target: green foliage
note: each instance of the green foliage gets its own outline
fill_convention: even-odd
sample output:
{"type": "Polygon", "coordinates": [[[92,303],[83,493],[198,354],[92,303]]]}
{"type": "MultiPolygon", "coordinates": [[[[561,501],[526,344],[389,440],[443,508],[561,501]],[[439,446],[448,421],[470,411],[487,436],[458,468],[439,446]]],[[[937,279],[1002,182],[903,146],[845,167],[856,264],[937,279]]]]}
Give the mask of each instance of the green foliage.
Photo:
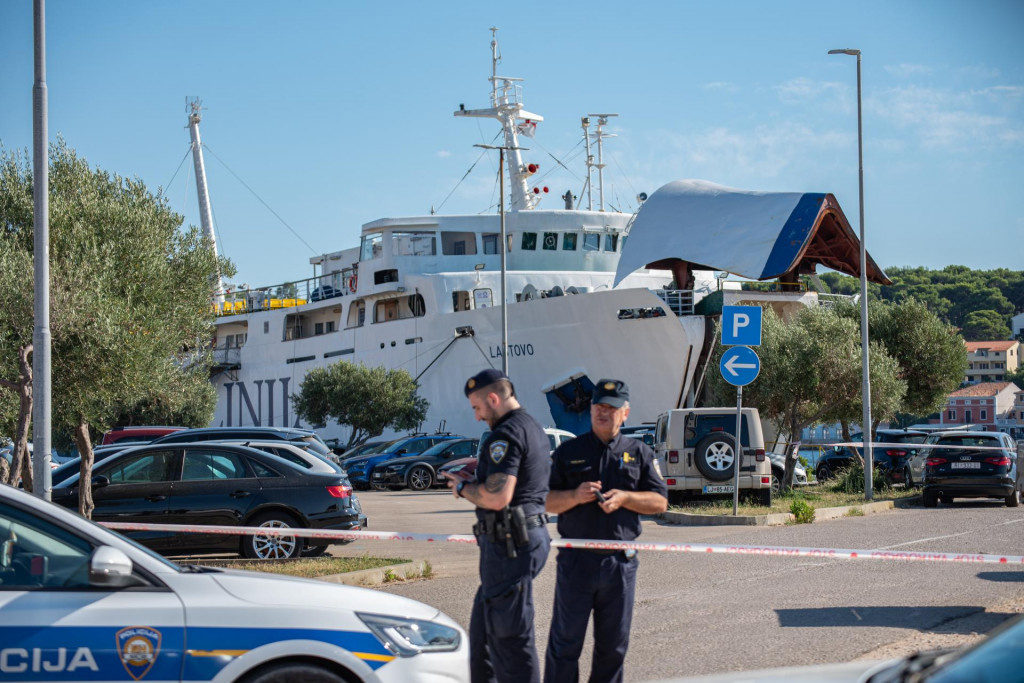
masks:
{"type": "Polygon", "coordinates": [[[1013,372],[1006,375],[1006,381],[1013,382],[1019,389],[1024,389],[1024,363],[1013,372]]]}
{"type": "Polygon", "coordinates": [[[379,435],[386,429],[406,430],[415,428],[426,416],[429,402],[416,394],[417,387],[411,375],[405,370],[380,367],[371,368],[342,361],[308,371],[298,394],[291,396],[297,416],[312,424],[321,426],[331,419],[352,429],[348,444],[350,446],[367,438],[379,435]]]}
{"type": "Polygon", "coordinates": [[[812,523],[815,518],[815,511],[814,507],[804,500],[800,499],[794,499],[791,504],[789,510],[794,517],[797,524],[801,524],[812,523]]]}
{"type": "MultiPolygon", "coordinates": [[[[150,192],[142,182],[92,168],[61,140],[50,147],[50,242],[52,369],[52,408],[54,432],[74,433],[81,451],[90,426],[98,434],[136,406],[172,406],[191,414],[191,421],[201,423],[212,418],[213,397],[201,384],[207,382],[209,359],[201,351],[212,337],[212,279],[219,265],[228,276],[233,270],[227,261],[218,264],[197,228],[181,229],[182,217],[171,211],[165,199],[150,192]]],[[[0,373],[11,377],[18,347],[31,340],[33,328],[32,304],[33,194],[32,171],[25,155],[0,150],[0,272],[0,373]]]]}
{"type": "MultiPolygon", "coordinates": [[[[829,487],[833,492],[852,494],[863,494],[865,487],[865,470],[863,464],[855,458],[851,465],[839,472],[829,487]]],[[[891,488],[887,480],[878,470],[874,468],[872,479],[872,488],[874,492],[879,493],[884,492],[891,488]]]]}
{"type": "Polygon", "coordinates": [[[984,341],[1008,339],[1011,335],[1009,326],[1006,321],[1006,317],[991,309],[971,311],[965,317],[962,329],[963,337],[969,341],[984,341]]]}
{"type": "MultiPolygon", "coordinates": [[[[886,286],[869,285],[869,297],[873,300],[899,302],[912,298],[922,303],[944,322],[963,329],[963,336],[970,341],[984,341],[1006,339],[1009,335],[1009,319],[1016,313],[1024,310],[1024,271],[1001,268],[987,271],[975,270],[956,265],[937,270],[919,267],[891,268],[886,271],[894,284],[886,286]],[[969,319],[970,314],[987,311],[1001,319],[1006,328],[994,325],[981,325],[978,319],[969,319]]],[[[836,273],[824,273],[819,278],[831,293],[854,294],[859,291],[858,279],[836,273]]],[[[986,313],[984,318],[988,320],[991,314],[986,313]]]]}

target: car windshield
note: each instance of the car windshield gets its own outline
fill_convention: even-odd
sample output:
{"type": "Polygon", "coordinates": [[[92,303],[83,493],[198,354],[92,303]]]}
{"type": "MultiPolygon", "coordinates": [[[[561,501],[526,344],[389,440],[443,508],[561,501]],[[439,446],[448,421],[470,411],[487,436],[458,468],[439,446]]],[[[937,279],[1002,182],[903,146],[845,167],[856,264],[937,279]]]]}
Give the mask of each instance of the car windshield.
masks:
{"type": "Polygon", "coordinates": [[[326,455],[331,453],[331,449],[315,434],[301,437],[300,439],[295,440],[302,443],[308,448],[319,455],[326,455]]]}
{"type": "Polygon", "coordinates": [[[441,453],[456,443],[459,443],[461,440],[452,439],[443,441],[423,451],[420,455],[425,456],[433,456],[441,453]]]}

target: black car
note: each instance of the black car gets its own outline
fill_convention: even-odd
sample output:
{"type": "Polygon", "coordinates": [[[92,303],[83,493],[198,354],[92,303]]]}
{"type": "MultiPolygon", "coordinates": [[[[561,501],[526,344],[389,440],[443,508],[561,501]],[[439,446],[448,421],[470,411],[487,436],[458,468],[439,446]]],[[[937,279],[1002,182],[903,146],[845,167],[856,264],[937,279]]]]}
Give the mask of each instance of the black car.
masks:
{"type": "MultiPolygon", "coordinates": [[[[106,459],[94,466],[92,482],[94,504],[93,520],[99,522],[127,522],[199,525],[312,528],[353,531],[366,526],[366,519],[344,473],[313,473],[278,457],[243,446],[213,443],[143,445],[106,459]]],[[[163,554],[174,555],[189,552],[235,552],[254,559],[279,559],[323,554],[329,541],[307,541],[294,537],[247,536],[149,531],[126,531],[126,535],[163,554]]],[[[52,489],[52,502],[77,510],[79,474],[52,489]]]]}
{"type": "Polygon", "coordinates": [[[428,490],[432,486],[445,483],[437,475],[437,471],[440,467],[458,459],[473,456],[476,452],[479,443],[478,439],[449,439],[437,444],[417,455],[400,457],[376,466],[371,473],[371,484],[378,489],[387,488],[391,490],[400,490],[406,487],[418,491],[428,490]]]}
{"type": "Polygon", "coordinates": [[[1018,507],[1021,500],[1021,484],[1017,462],[1016,445],[1008,435],[1000,432],[978,432],[952,431],[933,434],[928,443],[949,448],[932,448],[927,455],[922,494],[924,507],[935,507],[939,501],[949,505],[957,497],[1002,499],[1008,507],[1018,507]]]}
{"type": "Polygon", "coordinates": [[[151,444],[174,444],[190,442],[252,440],[281,440],[301,443],[321,456],[330,456],[333,452],[314,431],[301,429],[280,427],[246,426],[244,427],[222,427],[189,429],[175,432],[153,440],[151,444]]]}
{"type": "MultiPolygon", "coordinates": [[[[72,459],[62,464],[51,472],[51,485],[55,487],[80,471],[81,458],[76,456],[72,459]]],[[[129,449],[140,446],[140,444],[128,442],[130,443],[122,443],[97,446],[93,448],[94,466],[100,462],[129,449]]]]}
{"type": "MultiPolygon", "coordinates": [[[[913,430],[895,429],[878,429],[872,444],[872,451],[875,470],[891,484],[904,483],[908,488],[918,484],[911,473],[910,460],[918,451],[912,445],[923,443],[928,433],[913,430]]],[[[841,470],[848,469],[854,461],[854,451],[851,447],[840,446],[826,450],[822,453],[816,466],[816,477],[820,483],[833,477],[841,470]]],[[[858,448],[862,458],[864,452],[858,448]]],[[[860,435],[852,436],[855,441],[860,435]]]]}

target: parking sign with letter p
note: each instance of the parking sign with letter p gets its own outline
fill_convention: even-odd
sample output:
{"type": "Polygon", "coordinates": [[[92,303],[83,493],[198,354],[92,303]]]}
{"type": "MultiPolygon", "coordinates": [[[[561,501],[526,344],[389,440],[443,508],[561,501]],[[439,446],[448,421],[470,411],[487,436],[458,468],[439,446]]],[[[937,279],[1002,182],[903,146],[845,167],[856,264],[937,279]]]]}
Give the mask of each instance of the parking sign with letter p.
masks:
{"type": "Polygon", "coordinates": [[[761,306],[723,306],[722,313],[722,336],[721,343],[726,346],[761,346],[762,310],[761,306]]]}

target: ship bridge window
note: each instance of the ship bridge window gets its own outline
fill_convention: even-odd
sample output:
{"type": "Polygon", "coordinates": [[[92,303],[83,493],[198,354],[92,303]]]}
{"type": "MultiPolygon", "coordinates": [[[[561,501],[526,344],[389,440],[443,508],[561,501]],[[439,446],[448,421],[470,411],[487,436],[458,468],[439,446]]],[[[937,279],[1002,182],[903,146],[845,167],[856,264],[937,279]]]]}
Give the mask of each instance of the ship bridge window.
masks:
{"type": "Polygon", "coordinates": [[[467,291],[453,291],[452,295],[453,301],[453,311],[456,312],[471,310],[470,297],[470,293],[467,291]]]}
{"type": "Polygon", "coordinates": [[[443,255],[473,255],[477,253],[476,240],[476,235],[472,232],[441,232],[442,252],[443,255]]]}
{"type": "Polygon", "coordinates": [[[485,255],[490,254],[498,254],[498,245],[500,237],[498,233],[487,233],[482,235],[482,240],[483,252],[485,255]]]}
{"type": "Polygon", "coordinates": [[[605,234],[605,240],[604,251],[609,252],[615,252],[617,247],[618,239],[618,234],[605,234]]]}
{"type": "Polygon", "coordinates": [[[382,249],[383,233],[378,232],[363,235],[360,254],[360,261],[368,261],[382,257],[382,249]]]}
{"type": "Polygon", "coordinates": [[[585,233],[583,241],[583,251],[600,251],[600,235],[595,233],[585,233]]]}
{"type": "Polygon", "coordinates": [[[524,250],[536,250],[537,236],[537,232],[524,232],[522,235],[522,239],[521,248],[524,250]]]}
{"type": "Polygon", "coordinates": [[[553,232],[545,232],[544,234],[542,246],[543,250],[557,250],[557,234],[553,232]]]}
{"type": "Polygon", "coordinates": [[[394,231],[391,236],[392,242],[392,255],[397,256],[429,256],[436,255],[436,236],[434,232],[418,231],[394,231]]]}
{"type": "Polygon", "coordinates": [[[577,233],[571,232],[563,234],[562,251],[575,251],[577,247],[577,233]]]}

